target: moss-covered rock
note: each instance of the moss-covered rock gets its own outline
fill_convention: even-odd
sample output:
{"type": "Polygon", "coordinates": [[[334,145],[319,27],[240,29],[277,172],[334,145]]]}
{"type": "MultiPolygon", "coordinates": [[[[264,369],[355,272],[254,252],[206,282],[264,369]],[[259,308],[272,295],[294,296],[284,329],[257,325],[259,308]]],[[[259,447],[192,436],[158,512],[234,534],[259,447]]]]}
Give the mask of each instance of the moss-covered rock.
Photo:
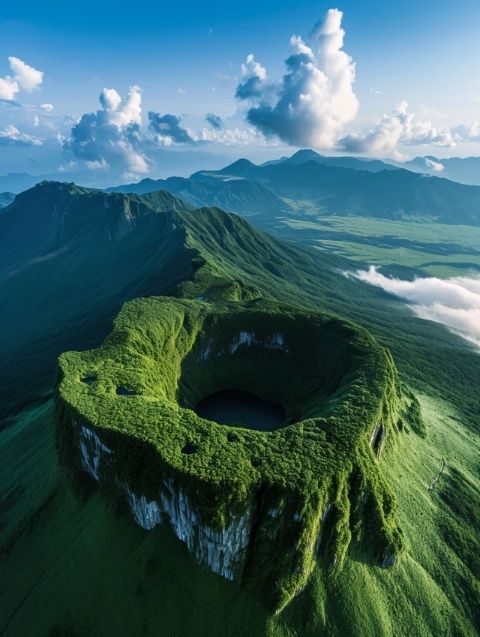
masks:
{"type": "Polygon", "coordinates": [[[127,302],[115,321],[113,330],[99,349],[62,354],[57,394],[59,446],[64,464],[88,471],[93,478],[124,493],[137,522],[148,530],[165,519],[200,561],[227,577],[237,579],[245,586],[260,587],[271,610],[280,611],[305,585],[317,559],[333,574],[342,566],[352,539],[365,545],[376,564],[392,564],[403,545],[394,517],[394,497],[379,471],[378,456],[386,437],[394,431],[402,401],[391,355],[364,330],[333,317],[262,300],[213,302],[158,297],[127,302]],[[203,420],[192,409],[207,394],[234,387],[282,404],[288,417],[284,426],[270,433],[203,420]]]}

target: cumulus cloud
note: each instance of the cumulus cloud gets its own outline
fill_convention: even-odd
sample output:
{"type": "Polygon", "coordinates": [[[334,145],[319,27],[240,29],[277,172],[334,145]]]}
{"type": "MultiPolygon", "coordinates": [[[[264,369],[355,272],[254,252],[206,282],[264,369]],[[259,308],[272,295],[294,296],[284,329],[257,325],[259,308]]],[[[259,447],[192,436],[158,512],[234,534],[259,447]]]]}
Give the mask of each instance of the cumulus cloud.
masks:
{"type": "Polygon", "coordinates": [[[0,145],[7,146],[38,146],[43,144],[42,140],[38,138],[19,131],[19,129],[12,125],[9,125],[0,130],[0,145]]]}
{"type": "Polygon", "coordinates": [[[18,58],[12,56],[7,59],[9,59],[10,67],[14,75],[14,80],[18,83],[19,89],[27,92],[31,92],[40,86],[43,80],[43,72],[40,71],[30,66],[18,58]]]}
{"type": "Polygon", "coordinates": [[[0,99],[8,101],[13,101],[15,97],[20,91],[31,92],[41,86],[43,79],[43,72],[36,69],[30,66],[17,57],[11,56],[8,58],[11,74],[4,77],[0,77],[0,99]]]}
{"type": "Polygon", "coordinates": [[[51,112],[54,110],[54,106],[50,103],[43,103],[39,105],[39,108],[46,112],[51,112]]]}
{"type": "Polygon", "coordinates": [[[198,136],[192,131],[184,127],[181,122],[181,118],[171,114],[166,114],[162,116],[158,113],[150,111],[148,115],[150,129],[155,133],[155,141],[164,146],[169,146],[175,143],[194,144],[198,141],[198,136]]]}
{"type": "Polygon", "coordinates": [[[17,83],[11,77],[11,76],[7,76],[3,78],[0,77],[0,99],[7,101],[13,101],[15,96],[19,92],[19,88],[17,83]]]}
{"type": "Polygon", "coordinates": [[[384,114],[374,127],[366,134],[350,134],[340,139],[338,145],[339,149],[349,152],[371,154],[396,153],[399,144],[412,145],[428,145],[444,147],[450,147],[455,146],[455,138],[450,128],[439,128],[429,121],[419,121],[412,112],[408,111],[408,105],[407,101],[401,101],[390,114],[384,114]]]}
{"type": "Polygon", "coordinates": [[[101,108],[94,113],[85,113],[72,128],[70,137],[64,141],[64,147],[72,152],[77,159],[85,160],[87,166],[95,170],[109,166],[121,169],[130,174],[144,173],[148,171],[148,159],[143,151],[140,127],[142,122],[141,107],[141,89],[137,86],[131,86],[126,97],[123,100],[115,89],[103,89],[99,97],[101,108]]]}
{"type": "Polygon", "coordinates": [[[224,128],[224,123],[221,117],[211,112],[206,114],[205,118],[208,123],[216,130],[220,130],[224,128]]]}
{"type": "Polygon", "coordinates": [[[358,270],[355,276],[363,281],[379,287],[392,294],[406,301],[418,317],[440,323],[446,326],[452,331],[480,347],[480,278],[462,277],[455,277],[444,280],[435,277],[417,278],[411,281],[385,277],[375,267],[371,266],[368,271],[358,270]]]}
{"type": "Polygon", "coordinates": [[[239,99],[255,99],[263,97],[266,87],[267,73],[265,68],[255,60],[253,53],[250,53],[247,57],[245,62],[241,66],[243,81],[237,86],[236,93],[236,97],[239,99]]]}
{"type": "Polygon", "coordinates": [[[341,26],[343,13],[336,9],[330,9],[323,20],[314,27],[310,35],[310,46],[299,36],[291,36],[292,53],[286,60],[286,73],[279,83],[270,82],[265,68],[250,54],[242,68],[243,80],[237,88],[237,97],[252,102],[247,114],[248,121],[267,136],[275,135],[289,144],[319,148],[333,148],[345,125],[355,118],[359,104],[353,89],[355,78],[355,66],[350,56],[342,50],[345,33],[341,26]]]}

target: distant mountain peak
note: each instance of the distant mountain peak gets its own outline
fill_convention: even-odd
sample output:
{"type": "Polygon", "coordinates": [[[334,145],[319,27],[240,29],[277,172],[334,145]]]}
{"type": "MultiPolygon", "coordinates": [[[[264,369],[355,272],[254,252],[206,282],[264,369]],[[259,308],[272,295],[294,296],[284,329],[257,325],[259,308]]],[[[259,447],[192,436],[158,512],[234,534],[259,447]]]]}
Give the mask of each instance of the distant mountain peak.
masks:
{"type": "Polygon", "coordinates": [[[325,157],[324,156],[311,149],[300,149],[292,155],[286,160],[287,162],[292,161],[301,160],[303,161],[314,160],[325,157]]]}
{"type": "Polygon", "coordinates": [[[245,158],[242,158],[238,160],[227,166],[218,172],[223,173],[227,173],[231,171],[237,174],[240,172],[249,172],[252,170],[256,170],[257,166],[249,160],[245,158]]]}
{"type": "Polygon", "coordinates": [[[65,182],[44,180],[17,195],[17,198],[32,197],[30,196],[42,193],[55,194],[60,194],[60,193],[72,195],[79,194],[85,194],[89,192],[95,192],[95,189],[79,186],[72,182],[65,182]]]}

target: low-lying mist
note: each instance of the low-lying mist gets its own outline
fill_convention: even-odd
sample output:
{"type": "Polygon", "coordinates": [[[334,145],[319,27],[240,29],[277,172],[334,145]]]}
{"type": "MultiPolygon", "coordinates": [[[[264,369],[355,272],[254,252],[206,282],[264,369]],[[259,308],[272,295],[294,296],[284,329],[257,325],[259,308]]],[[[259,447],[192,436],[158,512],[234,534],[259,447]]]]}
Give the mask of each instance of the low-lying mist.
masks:
{"type": "Polygon", "coordinates": [[[444,280],[436,277],[416,278],[411,281],[387,277],[380,273],[374,265],[367,270],[359,270],[354,273],[355,277],[370,284],[377,286],[407,302],[416,315],[422,318],[440,323],[448,327],[452,331],[480,347],[480,278],[468,277],[455,277],[444,280]]]}

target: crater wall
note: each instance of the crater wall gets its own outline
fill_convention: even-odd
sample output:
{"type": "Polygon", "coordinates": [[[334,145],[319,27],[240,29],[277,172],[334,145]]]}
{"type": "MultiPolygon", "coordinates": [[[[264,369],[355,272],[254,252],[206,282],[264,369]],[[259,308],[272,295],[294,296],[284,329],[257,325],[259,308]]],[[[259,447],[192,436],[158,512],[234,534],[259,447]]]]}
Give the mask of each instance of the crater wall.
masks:
{"type": "Polygon", "coordinates": [[[84,353],[70,352],[60,357],[57,393],[58,446],[64,466],[84,474],[126,499],[134,521],[147,531],[166,523],[199,561],[222,576],[261,591],[264,601],[274,611],[279,611],[306,585],[315,562],[332,574],[341,569],[352,541],[363,545],[373,564],[393,565],[402,549],[402,536],[395,520],[395,499],[380,470],[379,455],[383,444],[396,434],[396,423],[404,405],[391,355],[364,330],[329,316],[258,300],[245,303],[211,303],[165,298],[135,300],[125,305],[102,347],[84,353]],[[286,425],[272,432],[255,431],[203,420],[192,409],[204,395],[229,388],[251,391],[269,400],[281,399],[287,414],[286,425]]]}

